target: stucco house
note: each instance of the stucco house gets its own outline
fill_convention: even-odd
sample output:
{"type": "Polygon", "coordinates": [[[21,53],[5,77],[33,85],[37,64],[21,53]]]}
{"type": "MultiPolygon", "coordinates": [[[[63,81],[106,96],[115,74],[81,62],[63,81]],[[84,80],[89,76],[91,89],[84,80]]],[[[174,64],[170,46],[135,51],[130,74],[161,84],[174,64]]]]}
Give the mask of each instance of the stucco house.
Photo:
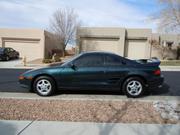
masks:
{"type": "Polygon", "coordinates": [[[54,35],[47,31],[40,29],[13,29],[1,28],[0,31],[0,47],[9,47],[13,48],[19,52],[20,53],[20,57],[26,57],[27,61],[29,61],[37,59],[42,59],[51,57],[53,48],[54,49],[62,49],[62,48],[58,43],[54,35]]]}
{"type": "MultiPolygon", "coordinates": [[[[77,42],[78,52],[93,51],[105,51],[112,52],[131,59],[137,59],[144,58],[157,57],[161,59],[161,57],[159,54],[160,52],[153,49],[152,48],[151,42],[152,38],[153,38],[157,39],[161,46],[162,45],[179,45],[180,41],[179,35],[162,34],[162,35],[158,34],[154,34],[151,29],[137,29],[123,28],[113,27],[115,28],[107,27],[82,27],[78,29],[77,34],[77,42]]],[[[171,55],[174,59],[176,56],[171,55]]]]}

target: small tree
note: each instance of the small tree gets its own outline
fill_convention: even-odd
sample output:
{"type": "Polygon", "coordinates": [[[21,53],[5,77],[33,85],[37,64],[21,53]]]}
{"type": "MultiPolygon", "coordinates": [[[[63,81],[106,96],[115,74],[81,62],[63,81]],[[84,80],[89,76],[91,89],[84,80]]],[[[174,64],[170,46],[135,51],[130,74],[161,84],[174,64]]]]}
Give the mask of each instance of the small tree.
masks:
{"type": "Polygon", "coordinates": [[[180,31],[180,0],[158,0],[160,5],[162,5],[162,7],[160,11],[156,13],[155,14],[153,18],[159,22],[158,29],[159,27],[159,31],[166,32],[172,32],[179,33],[180,31]]]}
{"type": "Polygon", "coordinates": [[[175,59],[179,60],[180,58],[180,44],[177,48],[177,58],[175,59]]]}
{"type": "Polygon", "coordinates": [[[153,39],[151,40],[150,41],[151,47],[153,47],[158,50],[159,50],[159,52],[161,56],[162,59],[164,60],[166,57],[167,50],[168,50],[170,49],[166,46],[160,45],[160,44],[157,40],[153,39]]]}
{"type": "Polygon", "coordinates": [[[50,29],[57,37],[60,45],[62,45],[63,49],[63,58],[65,55],[65,49],[68,43],[73,42],[75,39],[76,31],[80,24],[78,20],[78,16],[77,15],[74,11],[73,9],[67,8],[65,9],[58,9],[58,10],[54,12],[53,16],[50,20],[50,29]]]}

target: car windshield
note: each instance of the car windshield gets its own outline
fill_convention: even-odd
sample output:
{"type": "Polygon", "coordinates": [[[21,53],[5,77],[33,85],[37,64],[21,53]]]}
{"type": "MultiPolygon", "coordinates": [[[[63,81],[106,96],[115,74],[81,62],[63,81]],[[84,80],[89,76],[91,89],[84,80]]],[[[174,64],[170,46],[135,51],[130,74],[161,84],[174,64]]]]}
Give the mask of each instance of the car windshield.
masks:
{"type": "Polygon", "coordinates": [[[66,66],[70,64],[68,63],[70,63],[74,60],[81,56],[83,54],[80,54],[76,55],[76,56],[71,58],[66,61],[64,61],[66,62],[61,65],[62,66],[66,66]]]}

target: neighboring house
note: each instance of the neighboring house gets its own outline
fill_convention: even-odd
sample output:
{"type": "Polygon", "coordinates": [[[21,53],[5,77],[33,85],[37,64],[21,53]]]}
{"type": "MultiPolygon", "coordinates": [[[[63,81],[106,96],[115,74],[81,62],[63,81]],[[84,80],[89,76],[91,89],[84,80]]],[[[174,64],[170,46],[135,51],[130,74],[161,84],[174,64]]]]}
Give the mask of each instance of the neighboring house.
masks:
{"type": "Polygon", "coordinates": [[[180,35],[176,34],[178,35],[174,34],[163,34],[153,33],[152,35],[152,39],[155,40],[161,45],[165,47],[176,48],[179,44],[180,46],[180,35]]]}
{"type": "MultiPolygon", "coordinates": [[[[152,50],[151,42],[149,42],[153,39],[157,40],[160,44],[161,45],[172,47],[179,45],[180,41],[180,36],[178,35],[171,35],[165,34],[161,35],[157,34],[152,34],[152,30],[150,29],[132,29],[120,28],[116,27],[112,28],[104,27],[105,28],[99,27],[82,27],[78,29],[77,34],[77,42],[78,52],[91,51],[103,51],[112,52],[120,55],[126,57],[133,59],[148,58],[153,57],[157,57],[161,59],[160,52],[154,49],[154,47],[152,50]]],[[[175,52],[172,52],[171,58],[174,59],[176,54],[175,52]]]]}
{"type": "Polygon", "coordinates": [[[152,46],[151,51],[151,56],[153,57],[157,57],[161,59],[176,59],[177,57],[177,48],[180,44],[180,35],[172,34],[163,34],[153,33],[151,39],[156,45],[156,46],[152,46]],[[160,45],[159,48],[157,45],[160,45]]]}
{"type": "Polygon", "coordinates": [[[16,50],[20,53],[20,57],[26,57],[27,61],[31,61],[31,60],[48,58],[52,56],[52,50],[55,49],[62,49],[62,48],[58,43],[58,42],[54,36],[50,33],[44,30],[38,29],[11,29],[1,28],[0,31],[0,47],[11,47],[16,50]]]}
{"type": "Polygon", "coordinates": [[[77,43],[79,47],[79,52],[88,51],[103,51],[112,52],[118,54],[122,56],[131,58],[132,59],[145,58],[149,58],[150,56],[150,43],[148,42],[151,36],[151,29],[135,29],[115,28],[93,28],[81,27],[77,32],[78,41],[77,43]]]}

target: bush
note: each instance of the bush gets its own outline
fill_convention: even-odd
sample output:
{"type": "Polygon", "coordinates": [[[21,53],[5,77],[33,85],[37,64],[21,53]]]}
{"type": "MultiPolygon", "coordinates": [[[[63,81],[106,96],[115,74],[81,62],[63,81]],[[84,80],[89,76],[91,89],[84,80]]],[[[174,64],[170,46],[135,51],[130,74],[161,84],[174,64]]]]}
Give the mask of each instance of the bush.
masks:
{"type": "Polygon", "coordinates": [[[52,59],[43,59],[43,61],[41,62],[46,63],[52,63],[52,59]]]}
{"type": "Polygon", "coordinates": [[[61,61],[61,57],[59,56],[54,56],[53,61],[56,62],[60,62],[61,61]]]}

